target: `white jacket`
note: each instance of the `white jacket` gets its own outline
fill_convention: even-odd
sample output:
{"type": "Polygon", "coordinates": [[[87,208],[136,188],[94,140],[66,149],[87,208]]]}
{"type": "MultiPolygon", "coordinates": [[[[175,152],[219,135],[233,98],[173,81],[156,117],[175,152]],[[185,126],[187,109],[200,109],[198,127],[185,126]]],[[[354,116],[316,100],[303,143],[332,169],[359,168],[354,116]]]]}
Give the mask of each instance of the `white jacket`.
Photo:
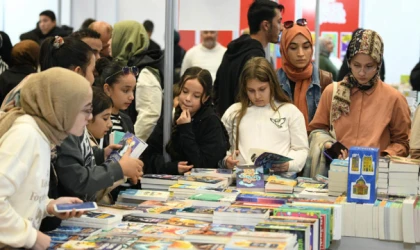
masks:
{"type": "Polygon", "coordinates": [[[0,249],[6,245],[17,248],[19,247],[30,248],[35,244],[38,230],[42,220],[46,215],[46,207],[50,201],[48,197],[50,174],[50,161],[51,153],[50,142],[39,128],[34,119],[30,115],[25,115],[18,118],[13,125],[0,139],[0,245],[0,249]]]}
{"type": "Polygon", "coordinates": [[[161,86],[155,75],[146,68],[144,68],[140,73],[136,86],[136,94],[135,98],[136,106],[136,110],[138,113],[136,121],[134,125],[135,133],[137,137],[145,141],[147,140],[153,131],[161,114],[162,102],[163,94],[161,86]]]}

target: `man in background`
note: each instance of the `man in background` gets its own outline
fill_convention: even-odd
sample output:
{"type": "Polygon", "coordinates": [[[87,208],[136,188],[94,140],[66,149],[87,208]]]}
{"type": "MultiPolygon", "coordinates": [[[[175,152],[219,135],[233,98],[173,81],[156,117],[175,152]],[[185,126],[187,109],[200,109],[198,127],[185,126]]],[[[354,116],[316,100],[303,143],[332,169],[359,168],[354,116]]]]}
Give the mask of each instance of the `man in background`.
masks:
{"type": "Polygon", "coordinates": [[[146,30],[147,34],[148,34],[150,43],[149,44],[148,50],[161,50],[161,47],[155,41],[151,39],[152,33],[153,35],[154,26],[153,22],[149,20],[145,20],[143,24],[143,25],[146,30]]]}
{"type": "Polygon", "coordinates": [[[247,16],[250,35],[243,35],[229,43],[227,50],[224,55],[222,62],[217,72],[213,90],[215,95],[214,102],[218,115],[222,116],[227,109],[236,101],[237,94],[239,90],[239,78],[244,65],[250,58],[257,57],[265,57],[265,52],[264,48],[270,43],[278,43],[280,33],[282,29],[282,14],[284,7],[276,2],[269,0],[255,0],[249,7],[247,16]]]}
{"type": "Polygon", "coordinates": [[[102,43],[102,49],[100,52],[100,56],[103,57],[111,58],[110,41],[112,36],[112,32],[113,28],[110,24],[103,21],[96,21],[89,25],[89,29],[91,29],[99,33],[100,35],[100,39],[102,43]]]}
{"type": "Polygon", "coordinates": [[[201,31],[201,43],[195,46],[186,52],[182,65],[181,70],[181,76],[185,71],[185,70],[191,67],[196,66],[209,70],[212,76],[213,83],[216,77],[216,73],[220,65],[223,58],[224,53],[226,52],[226,48],[217,42],[217,31],[201,31]]]}
{"type": "Polygon", "coordinates": [[[343,80],[341,79],[337,79],[338,77],[338,70],[334,65],[330,59],[330,54],[333,52],[334,46],[330,37],[321,37],[319,38],[320,44],[320,51],[319,64],[319,68],[323,70],[331,73],[334,81],[343,80]]]}
{"type": "Polygon", "coordinates": [[[100,57],[100,53],[102,50],[102,46],[103,48],[102,42],[100,38],[101,37],[99,33],[93,30],[89,29],[83,29],[85,30],[80,30],[71,34],[71,37],[74,37],[84,42],[90,46],[95,56],[95,59],[98,60],[101,56],[100,57]]]}

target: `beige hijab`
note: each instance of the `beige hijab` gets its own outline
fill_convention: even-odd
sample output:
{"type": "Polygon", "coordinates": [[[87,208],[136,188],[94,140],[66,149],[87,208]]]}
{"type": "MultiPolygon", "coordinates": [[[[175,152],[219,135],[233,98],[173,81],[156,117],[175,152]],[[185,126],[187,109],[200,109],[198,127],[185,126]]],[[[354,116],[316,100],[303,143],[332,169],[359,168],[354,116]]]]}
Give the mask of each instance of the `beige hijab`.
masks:
{"type": "Polygon", "coordinates": [[[56,67],[57,68],[51,68],[40,73],[34,74],[27,80],[20,90],[20,107],[13,108],[0,118],[0,137],[4,135],[10,128],[18,117],[26,114],[32,116],[41,130],[52,144],[59,145],[68,136],[68,132],[74,124],[77,116],[90,94],[90,84],[84,77],[70,70],[56,67]]]}

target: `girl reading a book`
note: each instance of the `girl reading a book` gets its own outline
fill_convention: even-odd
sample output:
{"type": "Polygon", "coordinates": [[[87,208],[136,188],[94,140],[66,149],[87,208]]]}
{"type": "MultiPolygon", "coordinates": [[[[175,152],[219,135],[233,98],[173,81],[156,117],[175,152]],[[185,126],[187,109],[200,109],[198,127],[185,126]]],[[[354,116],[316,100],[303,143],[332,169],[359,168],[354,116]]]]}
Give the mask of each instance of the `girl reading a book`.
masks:
{"type": "Polygon", "coordinates": [[[92,94],[89,82],[79,75],[68,70],[57,68],[53,68],[40,73],[33,74],[19,90],[19,106],[11,110],[1,117],[0,124],[0,179],[0,248],[7,247],[33,249],[47,249],[51,241],[50,237],[38,231],[42,219],[47,215],[54,215],[64,219],[74,216],[81,216],[81,213],[72,212],[59,214],[54,211],[54,204],[79,203],[83,201],[77,198],[64,197],[54,200],[48,198],[48,193],[50,177],[50,168],[51,146],[60,145],[69,133],[82,135],[87,121],[91,116],[91,102],[92,94]]]}
{"type": "Polygon", "coordinates": [[[147,142],[149,146],[147,148],[143,158],[145,161],[146,173],[165,174],[183,174],[193,168],[217,168],[218,161],[224,158],[228,145],[227,136],[223,125],[213,110],[210,97],[212,88],[212,79],[209,71],[198,67],[191,67],[186,70],[181,79],[178,96],[179,105],[175,109],[172,131],[170,141],[166,146],[166,150],[171,157],[171,161],[165,162],[163,155],[163,120],[161,116],[159,121],[147,142]]]}
{"type": "Polygon", "coordinates": [[[252,158],[253,152],[252,148],[264,152],[271,152],[291,158],[291,161],[281,164],[273,164],[271,170],[289,177],[301,171],[304,166],[308,152],[308,144],[304,117],[297,107],[290,103],[290,100],[282,90],[275,73],[270,64],[265,58],[260,57],[256,57],[249,60],[245,65],[240,77],[240,90],[238,96],[239,102],[232,105],[225,113],[222,118],[223,123],[227,129],[232,147],[230,151],[223,161],[222,165],[228,168],[232,168],[238,164],[253,164],[254,160],[252,158]]]}
{"type": "MultiPolygon", "coordinates": [[[[409,139],[411,123],[410,112],[406,99],[400,92],[389,85],[382,82],[380,78],[380,72],[383,56],[383,42],[378,33],[372,30],[359,29],[354,35],[347,50],[346,58],[350,71],[343,80],[328,86],[323,93],[313,120],[309,126],[311,133],[309,138],[310,144],[310,152],[304,175],[313,177],[317,174],[327,175],[323,151],[331,147],[334,142],[338,141],[346,147],[359,146],[380,148],[381,155],[407,156],[409,152],[409,139]]],[[[344,152],[341,157],[346,158],[348,153],[344,152]]]]}

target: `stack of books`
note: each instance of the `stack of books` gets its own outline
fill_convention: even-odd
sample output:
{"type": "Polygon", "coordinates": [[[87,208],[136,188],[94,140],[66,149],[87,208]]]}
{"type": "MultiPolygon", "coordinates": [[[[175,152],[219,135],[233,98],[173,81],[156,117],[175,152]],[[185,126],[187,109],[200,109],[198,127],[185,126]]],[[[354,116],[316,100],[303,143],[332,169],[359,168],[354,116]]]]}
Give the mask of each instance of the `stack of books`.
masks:
{"type": "Polygon", "coordinates": [[[141,190],[133,189],[127,189],[125,190],[120,192],[118,196],[116,204],[124,205],[127,204],[137,204],[137,205],[142,203],[145,201],[167,201],[170,195],[170,193],[166,191],[141,190]]]}
{"type": "Polygon", "coordinates": [[[216,188],[223,188],[228,186],[228,180],[227,178],[223,178],[208,176],[195,176],[189,175],[187,176],[181,176],[178,180],[178,184],[186,184],[198,186],[204,186],[216,188]]]}
{"type": "Polygon", "coordinates": [[[263,221],[268,219],[270,215],[270,210],[268,209],[253,208],[247,207],[229,207],[219,207],[214,210],[213,221],[214,224],[228,224],[237,225],[250,226],[254,226],[263,221]]]}
{"type": "Polygon", "coordinates": [[[162,190],[167,191],[169,187],[177,183],[179,178],[182,176],[178,175],[174,175],[156,174],[144,174],[141,180],[141,183],[142,189],[155,190],[162,190]]]}
{"type": "MultiPolygon", "coordinates": [[[[208,177],[208,176],[212,177],[225,178],[228,180],[228,185],[231,185],[235,176],[235,175],[232,169],[224,169],[200,168],[195,168],[191,169],[190,175],[195,176],[208,177]]],[[[187,175],[189,174],[184,174],[187,175]]]]}
{"type": "Polygon", "coordinates": [[[296,235],[292,234],[284,233],[260,232],[237,232],[232,235],[231,240],[227,243],[224,249],[227,250],[232,250],[255,249],[274,249],[293,250],[298,249],[298,245],[296,235]]]}
{"type": "Polygon", "coordinates": [[[91,212],[87,212],[80,217],[79,218],[75,217],[67,220],[63,220],[61,223],[62,226],[68,226],[72,227],[73,226],[79,227],[102,228],[106,229],[107,228],[111,228],[117,224],[122,222],[122,215],[113,214],[100,212],[93,212],[89,211],[91,212]]]}
{"type": "Polygon", "coordinates": [[[293,179],[282,178],[282,177],[274,175],[272,175],[268,177],[267,182],[265,186],[265,190],[266,192],[283,193],[289,193],[289,194],[293,193],[294,189],[294,188],[297,184],[297,181],[293,179]]]}
{"type": "Polygon", "coordinates": [[[392,156],[389,165],[389,181],[388,194],[393,195],[402,195],[404,196],[417,195],[418,191],[419,183],[419,170],[420,160],[392,156]]]}
{"type": "Polygon", "coordinates": [[[388,181],[389,169],[389,158],[387,157],[381,157],[379,160],[378,172],[377,187],[377,194],[380,195],[387,195],[388,193],[388,189],[389,185],[388,181]]]}
{"type": "Polygon", "coordinates": [[[228,193],[224,194],[218,193],[200,193],[192,195],[188,199],[188,201],[194,206],[218,207],[221,206],[229,206],[236,201],[237,193],[228,193]]]}
{"type": "Polygon", "coordinates": [[[171,186],[170,186],[168,190],[173,193],[173,196],[179,198],[187,198],[196,193],[196,191],[195,190],[200,187],[200,186],[188,184],[181,184],[177,183],[171,186]]]}
{"type": "Polygon", "coordinates": [[[328,172],[329,176],[328,189],[328,195],[330,196],[334,196],[336,197],[341,195],[347,191],[348,173],[348,164],[349,164],[348,160],[344,160],[334,159],[330,165],[330,169],[328,172]]]}

